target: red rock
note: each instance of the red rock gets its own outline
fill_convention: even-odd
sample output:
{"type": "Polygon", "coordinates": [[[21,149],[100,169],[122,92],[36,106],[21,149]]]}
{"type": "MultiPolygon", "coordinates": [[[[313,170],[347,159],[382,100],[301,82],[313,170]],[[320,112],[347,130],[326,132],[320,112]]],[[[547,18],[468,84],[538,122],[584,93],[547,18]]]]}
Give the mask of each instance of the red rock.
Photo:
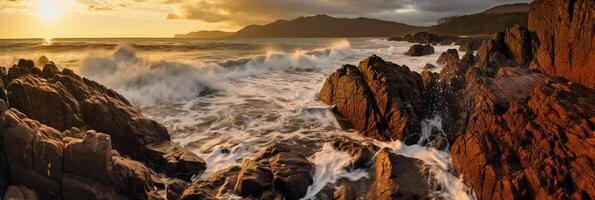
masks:
{"type": "Polygon", "coordinates": [[[509,29],[494,34],[490,39],[483,42],[476,56],[476,66],[489,73],[495,73],[499,67],[512,66],[522,66],[527,67],[533,59],[533,50],[535,47],[537,42],[533,35],[526,29],[518,25],[509,29]]]}
{"type": "Polygon", "coordinates": [[[445,64],[449,62],[455,62],[459,61],[459,55],[457,50],[455,49],[449,49],[445,52],[444,52],[441,54],[436,62],[439,64],[445,64]]]}
{"type": "Polygon", "coordinates": [[[334,105],[339,114],[347,119],[363,135],[381,140],[401,140],[409,144],[417,140],[416,138],[420,132],[419,122],[423,116],[421,95],[423,89],[421,77],[418,73],[410,71],[407,66],[400,66],[383,60],[376,56],[372,56],[361,62],[358,69],[354,66],[346,65],[339,69],[326,80],[320,94],[321,101],[327,104],[334,105]]]}
{"type": "Polygon", "coordinates": [[[563,77],[571,81],[582,84],[591,89],[595,89],[595,30],[593,27],[593,21],[595,21],[595,2],[591,0],[543,0],[533,2],[530,7],[529,17],[528,22],[529,26],[529,30],[535,33],[539,39],[540,44],[535,53],[536,63],[535,67],[552,76],[558,76],[563,77]]]}

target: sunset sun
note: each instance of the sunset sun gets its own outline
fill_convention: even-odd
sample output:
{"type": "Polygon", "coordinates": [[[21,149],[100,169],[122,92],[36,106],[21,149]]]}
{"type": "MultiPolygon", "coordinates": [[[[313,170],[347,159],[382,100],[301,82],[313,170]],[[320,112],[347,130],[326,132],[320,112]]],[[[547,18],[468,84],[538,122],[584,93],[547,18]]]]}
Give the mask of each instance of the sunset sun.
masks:
{"type": "Polygon", "coordinates": [[[47,21],[51,21],[64,14],[66,10],[66,3],[60,0],[38,0],[38,16],[43,20],[47,21]]]}

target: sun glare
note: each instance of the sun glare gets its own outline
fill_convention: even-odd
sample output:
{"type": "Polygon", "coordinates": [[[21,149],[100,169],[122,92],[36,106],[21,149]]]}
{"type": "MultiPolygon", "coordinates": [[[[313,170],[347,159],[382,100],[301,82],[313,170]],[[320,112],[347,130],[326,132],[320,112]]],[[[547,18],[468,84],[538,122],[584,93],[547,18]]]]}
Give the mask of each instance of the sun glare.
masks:
{"type": "Polygon", "coordinates": [[[66,6],[65,3],[60,0],[38,0],[38,13],[39,17],[43,20],[49,21],[53,20],[62,15],[63,15],[66,10],[66,6]]]}

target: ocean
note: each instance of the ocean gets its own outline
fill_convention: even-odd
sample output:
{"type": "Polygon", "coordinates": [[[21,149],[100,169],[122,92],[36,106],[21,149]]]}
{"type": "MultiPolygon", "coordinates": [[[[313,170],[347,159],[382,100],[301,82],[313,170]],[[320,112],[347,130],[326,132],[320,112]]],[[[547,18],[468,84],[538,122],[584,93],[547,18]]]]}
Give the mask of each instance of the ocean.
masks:
{"type": "MultiPolygon", "coordinates": [[[[10,67],[21,58],[37,60],[43,55],[61,68],[69,68],[122,94],[147,115],[166,126],[175,142],[185,146],[203,158],[207,163],[207,171],[200,176],[204,177],[248,158],[261,148],[275,142],[282,142],[306,147],[311,152],[304,152],[316,166],[314,181],[304,199],[314,198],[317,193],[341,179],[352,181],[371,178],[369,169],[348,169],[350,155],[332,148],[328,143],[338,138],[371,143],[379,147],[387,147],[399,154],[420,159],[430,168],[433,181],[437,181],[441,186],[436,195],[448,199],[473,199],[470,189],[455,175],[449,152],[418,145],[409,146],[399,142],[381,142],[361,137],[354,130],[342,130],[328,106],[319,101],[318,94],[326,78],[343,64],[355,64],[373,54],[393,63],[408,66],[411,70],[421,72],[427,62],[438,67],[432,71],[439,71],[443,67],[435,62],[440,54],[450,48],[459,48],[453,45],[435,46],[436,54],[419,57],[411,57],[403,55],[412,44],[405,42],[390,42],[382,38],[307,38],[231,39],[125,39],[42,39],[0,40],[0,66],[10,67]]],[[[428,135],[433,127],[441,129],[440,117],[425,120],[420,125],[428,135]]]]}

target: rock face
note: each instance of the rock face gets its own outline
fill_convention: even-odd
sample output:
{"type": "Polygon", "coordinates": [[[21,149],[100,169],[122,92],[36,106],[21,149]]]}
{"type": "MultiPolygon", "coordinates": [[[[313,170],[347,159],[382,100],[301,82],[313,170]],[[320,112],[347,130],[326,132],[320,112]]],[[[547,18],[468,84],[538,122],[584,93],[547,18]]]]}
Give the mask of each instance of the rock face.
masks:
{"type": "Polygon", "coordinates": [[[367,199],[379,199],[383,200],[396,199],[422,199],[427,196],[431,190],[426,175],[422,174],[421,169],[423,165],[423,161],[412,158],[409,158],[404,156],[395,154],[386,149],[382,149],[376,156],[374,171],[374,180],[368,193],[367,199]]]}
{"type": "Polygon", "coordinates": [[[482,43],[482,41],[480,40],[464,40],[459,43],[459,46],[460,44],[459,50],[464,52],[468,52],[475,51],[479,49],[482,43]]]}
{"type": "Polygon", "coordinates": [[[458,173],[464,176],[467,184],[472,187],[481,199],[525,199],[529,198],[544,199],[559,199],[578,198],[595,195],[595,188],[593,182],[595,175],[592,170],[595,166],[595,144],[592,139],[595,130],[593,125],[595,121],[593,117],[595,98],[593,92],[579,86],[550,81],[543,75],[501,72],[502,77],[492,78],[469,75],[468,80],[472,80],[464,91],[464,100],[459,124],[467,124],[458,128],[465,134],[456,140],[451,149],[454,165],[458,173]]]}
{"type": "Polygon", "coordinates": [[[267,199],[284,199],[295,200],[299,199],[305,195],[309,186],[313,182],[312,177],[314,173],[314,165],[306,159],[305,155],[291,149],[288,145],[282,144],[275,144],[263,149],[252,159],[246,160],[239,166],[233,166],[215,173],[204,179],[195,180],[192,185],[182,193],[180,199],[210,199],[217,195],[228,194],[236,194],[246,198],[267,199]]]}
{"type": "Polygon", "coordinates": [[[454,62],[459,61],[459,55],[457,50],[455,49],[448,49],[447,51],[442,53],[439,57],[437,61],[438,64],[445,64],[449,62],[454,62]]]}
{"type": "Polygon", "coordinates": [[[412,56],[422,56],[432,54],[435,52],[433,47],[430,45],[421,45],[417,44],[410,47],[410,49],[403,55],[412,56]]]}
{"type": "Polygon", "coordinates": [[[476,66],[486,72],[495,73],[500,66],[519,66],[528,67],[533,59],[533,49],[537,46],[537,41],[531,33],[526,29],[520,26],[516,26],[510,29],[496,33],[488,40],[483,42],[479,50],[478,51],[476,61],[477,61],[476,66]]]}
{"type": "Polygon", "coordinates": [[[120,199],[147,199],[149,193],[153,191],[156,184],[153,180],[154,174],[141,163],[117,156],[112,156],[111,139],[109,135],[93,132],[95,131],[79,132],[75,130],[62,132],[30,119],[24,114],[12,108],[1,115],[0,131],[3,142],[2,146],[7,157],[12,183],[25,186],[34,190],[39,194],[40,199],[120,199]]]}
{"type": "Polygon", "coordinates": [[[38,194],[33,191],[25,187],[21,186],[17,186],[11,185],[13,186],[8,187],[6,194],[4,195],[4,199],[9,200],[37,200],[39,199],[38,194]]]}
{"type": "Polygon", "coordinates": [[[41,70],[35,67],[32,61],[21,60],[18,64],[10,68],[7,81],[8,99],[10,107],[17,109],[33,119],[61,131],[68,130],[73,127],[83,130],[88,130],[92,129],[110,135],[115,149],[127,156],[149,163],[153,167],[184,179],[188,179],[194,174],[203,172],[205,166],[205,162],[192,153],[171,142],[168,132],[164,126],[142,115],[140,111],[132,106],[126,99],[117,93],[93,81],[80,77],[70,70],[66,69],[60,72],[56,66],[50,62],[41,70]],[[157,151],[149,146],[158,146],[162,149],[157,151]]]}
{"type": "Polygon", "coordinates": [[[346,65],[339,69],[326,80],[320,93],[321,102],[331,105],[335,105],[337,113],[345,118],[363,135],[381,140],[400,140],[409,143],[415,142],[420,132],[419,122],[422,118],[422,104],[423,98],[421,98],[423,88],[420,74],[411,71],[406,67],[387,62],[376,56],[372,56],[361,62],[359,66],[346,65]]]}
{"type": "Polygon", "coordinates": [[[531,3],[528,23],[530,31],[535,32],[540,41],[540,44],[536,51],[535,55],[537,63],[535,67],[552,76],[560,76],[577,83],[580,83],[591,89],[595,89],[595,45],[595,30],[593,27],[593,21],[595,21],[595,2],[588,0],[544,0],[531,3]]]}

